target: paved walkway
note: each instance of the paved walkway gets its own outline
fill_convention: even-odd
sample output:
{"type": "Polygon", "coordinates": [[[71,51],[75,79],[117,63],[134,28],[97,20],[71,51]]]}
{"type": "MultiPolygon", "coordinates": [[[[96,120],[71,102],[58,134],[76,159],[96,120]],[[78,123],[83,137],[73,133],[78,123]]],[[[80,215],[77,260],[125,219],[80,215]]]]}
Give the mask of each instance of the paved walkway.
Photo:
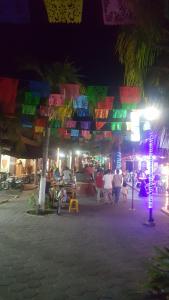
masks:
{"type": "Polygon", "coordinates": [[[61,217],[54,214],[43,216],[33,216],[26,213],[28,206],[26,199],[31,192],[24,192],[21,197],[0,205],[0,300],[22,300],[26,299],[39,300],[125,300],[142,299],[140,293],[146,281],[146,264],[154,252],[154,246],[163,246],[169,244],[169,217],[160,211],[163,199],[157,198],[155,202],[154,216],[157,224],[154,228],[148,228],[142,225],[148,216],[146,205],[147,199],[135,200],[134,204],[136,211],[129,211],[130,200],[126,203],[119,203],[118,208],[110,205],[97,205],[94,198],[84,197],[80,199],[80,215],[69,214],[66,210],[61,217]]]}

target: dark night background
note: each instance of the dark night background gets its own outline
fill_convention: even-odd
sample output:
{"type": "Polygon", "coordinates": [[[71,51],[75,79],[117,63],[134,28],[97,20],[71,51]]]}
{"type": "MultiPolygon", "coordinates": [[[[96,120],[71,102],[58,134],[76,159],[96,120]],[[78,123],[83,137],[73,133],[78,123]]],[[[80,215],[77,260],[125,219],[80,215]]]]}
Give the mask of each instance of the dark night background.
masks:
{"type": "Polygon", "coordinates": [[[0,76],[11,76],[15,74],[16,70],[16,59],[28,56],[35,58],[41,62],[55,62],[53,61],[63,62],[67,60],[74,63],[79,72],[83,77],[83,81],[87,84],[103,84],[112,86],[116,89],[123,81],[123,68],[119,63],[114,48],[118,31],[118,26],[106,26],[103,24],[101,0],[84,0],[82,24],[77,25],[67,24],[63,25],[59,24],[49,24],[45,8],[42,0],[30,0],[31,18],[31,23],[26,25],[0,24],[0,35],[1,39],[0,50],[0,76]]]}

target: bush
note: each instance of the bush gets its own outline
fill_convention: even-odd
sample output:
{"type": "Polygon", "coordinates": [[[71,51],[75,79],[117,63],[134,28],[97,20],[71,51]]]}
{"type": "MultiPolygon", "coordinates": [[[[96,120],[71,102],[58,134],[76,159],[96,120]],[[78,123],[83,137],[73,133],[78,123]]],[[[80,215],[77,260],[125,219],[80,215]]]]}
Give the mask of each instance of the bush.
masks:
{"type": "Polygon", "coordinates": [[[152,259],[148,272],[149,277],[148,286],[150,293],[153,297],[152,299],[156,299],[169,300],[169,248],[166,247],[163,249],[156,248],[156,252],[157,252],[156,256],[152,259]]]}
{"type": "Polygon", "coordinates": [[[45,209],[51,209],[52,208],[52,204],[49,196],[47,194],[45,197],[45,209]]]}
{"type": "Polygon", "coordinates": [[[31,194],[31,195],[28,199],[28,204],[30,208],[31,209],[36,210],[37,208],[37,199],[38,201],[37,196],[36,194],[31,194]]]}

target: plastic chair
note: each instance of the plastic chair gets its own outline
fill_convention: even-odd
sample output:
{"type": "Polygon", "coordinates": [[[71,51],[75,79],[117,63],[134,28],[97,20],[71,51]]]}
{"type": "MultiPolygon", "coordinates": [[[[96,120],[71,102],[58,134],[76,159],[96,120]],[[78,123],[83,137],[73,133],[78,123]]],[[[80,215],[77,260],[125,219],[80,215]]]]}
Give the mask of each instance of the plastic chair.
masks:
{"type": "Polygon", "coordinates": [[[69,208],[69,213],[73,211],[75,211],[77,214],[79,211],[79,206],[78,199],[70,199],[69,208]]]}

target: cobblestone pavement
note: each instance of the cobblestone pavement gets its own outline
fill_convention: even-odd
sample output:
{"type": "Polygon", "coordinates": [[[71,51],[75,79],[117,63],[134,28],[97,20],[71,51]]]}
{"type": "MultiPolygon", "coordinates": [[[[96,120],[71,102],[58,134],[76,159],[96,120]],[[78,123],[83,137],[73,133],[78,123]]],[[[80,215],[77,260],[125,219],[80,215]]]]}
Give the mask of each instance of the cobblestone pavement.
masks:
{"type": "Polygon", "coordinates": [[[154,252],[154,245],[163,246],[169,244],[169,217],[160,211],[164,199],[158,197],[155,201],[154,215],[157,225],[151,229],[141,225],[148,217],[148,212],[146,206],[147,198],[134,201],[135,211],[130,211],[131,200],[124,204],[122,200],[116,208],[111,205],[97,205],[94,198],[84,197],[80,199],[80,211],[78,215],[66,211],[60,216],[53,214],[42,216],[34,216],[26,213],[28,208],[26,199],[30,192],[24,192],[20,198],[0,205],[0,300],[22,300],[26,299],[39,300],[113,300],[141,299],[140,293],[146,281],[146,266],[147,262],[154,252]]]}

